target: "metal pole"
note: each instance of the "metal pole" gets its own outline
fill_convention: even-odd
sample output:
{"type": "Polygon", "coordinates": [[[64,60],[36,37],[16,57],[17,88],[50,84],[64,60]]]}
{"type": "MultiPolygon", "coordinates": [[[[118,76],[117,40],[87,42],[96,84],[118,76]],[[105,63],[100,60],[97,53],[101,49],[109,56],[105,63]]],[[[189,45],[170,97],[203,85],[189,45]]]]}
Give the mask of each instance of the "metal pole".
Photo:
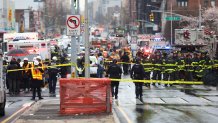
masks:
{"type": "MultiPolygon", "coordinates": [[[[77,14],[80,15],[80,6],[79,3],[80,5],[79,0],[77,0],[77,14]]],[[[78,35],[78,50],[80,53],[80,49],[79,51],[80,47],[80,35],[78,35]]],[[[82,23],[81,22],[81,24],[82,24],[82,23]]]]}
{"type": "Polygon", "coordinates": [[[173,36],[172,33],[173,33],[172,26],[172,1],[171,3],[171,39],[170,44],[172,47],[172,39],[173,41],[172,36],[173,36]]]}
{"type": "Polygon", "coordinates": [[[162,36],[164,32],[164,28],[165,24],[164,26],[165,22],[165,2],[167,1],[163,0],[163,6],[161,7],[162,9],[162,17],[161,15],[162,19],[161,17],[162,22],[161,20],[161,26],[162,26],[161,30],[162,36]]]}
{"type": "Polygon", "coordinates": [[[201,13],[201,5],[199,0],[199,29],[201,29],[201,24],[202,20],[201,13]]]}
{"type": "MultiPolygon", "coordinates": [[[[73,73],[76,78],[77,76],[76,66],[74,65],[77,65],[77,47],[76,43],[77,45],[76,40],[76,36],[71,36],[71,65],[72,63],[71,68],[71,73],[73,76],[73,73]]],[[[71,0],[71,14],[74,15],[75,13],[74,0],[71,0]]]]}
{"type": "Polygon", "coordinates": [[[90,69],[89,64],[90,66],[89,54],[90,50],[89,52],[90,48],[89,45],[89,33],[88,18],[88,0],[85,0],[85,66],[86,64],[85,69],[85,77],[88,78],[90,77],[90,69]]]}

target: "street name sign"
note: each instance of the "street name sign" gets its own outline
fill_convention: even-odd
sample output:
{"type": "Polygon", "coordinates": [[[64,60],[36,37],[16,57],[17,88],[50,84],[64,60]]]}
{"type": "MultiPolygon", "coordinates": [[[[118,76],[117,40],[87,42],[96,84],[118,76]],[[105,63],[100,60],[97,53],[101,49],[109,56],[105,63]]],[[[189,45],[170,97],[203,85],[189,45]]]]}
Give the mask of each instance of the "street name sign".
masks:
{"type": "Polygon", "coordinates": [[[68,15],[67,18],[66,22],[67,28],[67,36],[75,36],[80,35],[80,15],[68,15]]]}
{"type": "Polygon", "coordinates": [[[181,17],[179,16],[167,16],[165,19],[168,21],[177,21],[181,20],[181,17]]]}

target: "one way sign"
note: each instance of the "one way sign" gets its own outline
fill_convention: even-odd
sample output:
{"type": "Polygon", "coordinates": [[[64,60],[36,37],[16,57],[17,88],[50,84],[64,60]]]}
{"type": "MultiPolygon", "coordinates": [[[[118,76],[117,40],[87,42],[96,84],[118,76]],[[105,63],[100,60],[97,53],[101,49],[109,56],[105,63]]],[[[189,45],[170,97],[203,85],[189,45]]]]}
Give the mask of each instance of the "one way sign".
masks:
{"type": "Polygon", "coordinates": [[[75,36],[80,35],[80,15],[68,15],[67,18],[66,22],[67,28],[67,35],[70,36],[75,36]]]}

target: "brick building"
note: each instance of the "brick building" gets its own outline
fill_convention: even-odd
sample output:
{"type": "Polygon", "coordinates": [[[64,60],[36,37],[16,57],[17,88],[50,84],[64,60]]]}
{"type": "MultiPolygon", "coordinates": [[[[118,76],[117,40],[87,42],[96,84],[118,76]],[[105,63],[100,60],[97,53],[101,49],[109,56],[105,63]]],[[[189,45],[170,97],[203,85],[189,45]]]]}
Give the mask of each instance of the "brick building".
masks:
{"type": "MultiPolygon", "coordinates": [[[[171,12],[171,4],[172,6],[172,13],[174,13],[182,15],[189,17],[198,17],[199,15],[200,9],[202,13],[204,9],[206,9],[210,7],[217,7],[218,5],[218,0],[167,0],[166,5],[166,12],[171,12]],[[201,10],[200,8],[201,5],[201,10]]],[[[164,33],[164,37],[165,36],[167,40],[170,40],[171,35],[174,41],[174,29],[176,29],[183,28],[183,27],[179,21],[173,21],[172,24],[172,35],[171,34],[171,23],[168,21],[166,21],[164,33]]],[[[167,15],[168,14],[164,15],[167,16],[167,15]]],[[[197,26],[196,28],[198,28],[197,26]]]]}

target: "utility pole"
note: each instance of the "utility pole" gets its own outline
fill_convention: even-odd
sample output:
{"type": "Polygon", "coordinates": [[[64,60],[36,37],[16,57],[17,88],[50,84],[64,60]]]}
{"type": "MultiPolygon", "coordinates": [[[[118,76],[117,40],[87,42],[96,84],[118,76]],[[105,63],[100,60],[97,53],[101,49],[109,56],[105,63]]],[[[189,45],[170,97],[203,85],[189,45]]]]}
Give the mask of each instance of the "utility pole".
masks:
{"type": "MultiPolygon", "coordinates": [[[[77,76],[77,72],[76,68],[77,62],[77,47],[76,43],[77,45],[76,40],[76,36],[71,36],[71,65],[72,63],[71,68],[71,73],[73,76],[73,73],[76,78],[77,76]]],[[[71,0],[71,14],[74,15],[75,15],[75,13],[74,0],[71,0]]]]}
{"type": "MultiPolygon", "coordinates": [[[[171,47],[173,43],[172,41],[173,39],[172,38],[173,34],[172,23],[172,18],[171,21],[171,38],[170,43],[171,47]]],[[[171,3],[171,19],[172,17],[172,1],[171,3]]]]}
{"type": "Polygon", "coordinates": [[[89,31],[88,16],[88,0],[85,0],[85,77],[88,78],[90,77],[90,66],[89,68],[90,64],[89,53],[90,53],[89,40],[89,31]]]}
{"type": "Polygon", "coordinates": [[[202,20],[201,13],[201,4],[199,0],[199,29],[201,29],[201,24],[202,20]]]}

